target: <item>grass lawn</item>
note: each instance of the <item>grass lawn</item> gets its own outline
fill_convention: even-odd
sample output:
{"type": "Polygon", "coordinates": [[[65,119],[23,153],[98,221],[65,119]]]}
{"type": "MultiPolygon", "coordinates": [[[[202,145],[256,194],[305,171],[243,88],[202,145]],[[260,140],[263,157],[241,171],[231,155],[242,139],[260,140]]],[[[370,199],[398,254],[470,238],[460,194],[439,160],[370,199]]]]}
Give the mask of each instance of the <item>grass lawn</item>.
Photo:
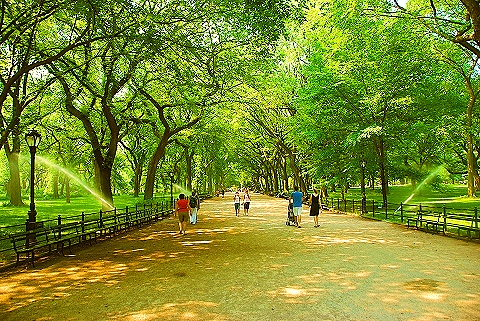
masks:
{"type": "MultiPolygon", "coordinates": [[[[470,198],[466,197],[467,191],[467,185],[444,185],[441,191],[435,190],[428,186],[424,186],[421,190],[416,192],[412,199],[407,203],[411,205],[416,204],[416,205],[420,204],[428,206],[435,206],[440,207],[445,204],[448,207],[462,209],[472,209],[475,207],[480,207],[480,198],[470,198]]],[[[411,185],[397,185],[389,187],[389,193],[387,197],[389,204],[399,204],[406,201],[413,193],[411,185]]],[[[366,187],[366,197],[369,202],[373,201],[382,202],[381,188],[378,186],[373,190],[366,187]]],[[[361,200],[361,191],[359,187],[351,187],[345,195],[345,198],[349,200],[353,199],[357,200],[361,200]]],[[[328,197],[333,197],[334,199],[341,198],[341,192],[330,192],[328,197]]]]}
{"type": "MultiPolygon", "coordinates": [[[[101,209],[101,202],[91,195],[89,195],[72,197],[70,203],[66,203],[66,199],[36,200],[35,205],[37,213],[37,221],[56,219],[60,214],[63,217],[81,215],[82,211],[86,214],[99,212],[101,209]]],[[[24,200],[25,206],[17,207],[4,206],[0,207],[0,227],[5,226],[21,224],[24,224],[28,217],[29,205],[29,199],[24,200]]],[[[120,195],[118,196],[114,196],[114,206],[117,208],[133,207],[137,204],[143,204],[143,196],[138,197],[136,198],[131,195],[120,195]]],[[[4,203],[8,203],[8,199],[1,199],[4,203]]],[[[156,195],[156,197],[160,197],[163,195],[156,195]]]]}

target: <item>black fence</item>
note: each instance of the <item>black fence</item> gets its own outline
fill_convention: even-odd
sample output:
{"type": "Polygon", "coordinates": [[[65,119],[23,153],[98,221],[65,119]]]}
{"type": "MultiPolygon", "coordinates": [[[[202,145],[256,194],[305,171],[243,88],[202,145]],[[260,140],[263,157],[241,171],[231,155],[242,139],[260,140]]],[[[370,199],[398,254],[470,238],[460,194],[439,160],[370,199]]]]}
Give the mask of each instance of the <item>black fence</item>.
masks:
{"type": "MultiPolygon", "coordinates": [[[[455,233],[461,236],[461,232],[471,230],[478,231],[480,222],[477,207],[471,208],[455,208],[444,205],[437,206],[420,204],[387,204],[387,206],[383,206],[382,202],[378,202],[374,200],[365,200],[363,204],[361,200],[353,200],[328,198],[321,201],[332,210],[340,212],[358,214],[364,217],[406,224],[408,220],[417,218],[420,212],[424,216],[439,217],[445,227],[445,232],[455,233]]],[[[474,236],[480,237],[478,232],[474,236]]]]}
{"type": "MultiPolygon", "coordinates": [[[[135,222],[150,222],[150,219],[172,214],[173,207],[170,198],[162,198],[155,202],[140,204],[136,204],[135,206],[122,208],[115,208],[111,210],[91,213],[86,213],[82,212],[82,214],[65,216],[59,215],[56,219],[46,220],[36,222],[36,226],[47,229],[54,229],[70,223],[72,224],[77,223],[82,226],[94,225],[100,231],[110,222],[114,219],[121,218],[126,221],[135,222]]],[[[11,240],[11,235],[18,233],[26,232],[26,224],[18,224],[16,225],[1,227],[0,232],[0,267],[14,261],[15,254],[11,240]]]]}

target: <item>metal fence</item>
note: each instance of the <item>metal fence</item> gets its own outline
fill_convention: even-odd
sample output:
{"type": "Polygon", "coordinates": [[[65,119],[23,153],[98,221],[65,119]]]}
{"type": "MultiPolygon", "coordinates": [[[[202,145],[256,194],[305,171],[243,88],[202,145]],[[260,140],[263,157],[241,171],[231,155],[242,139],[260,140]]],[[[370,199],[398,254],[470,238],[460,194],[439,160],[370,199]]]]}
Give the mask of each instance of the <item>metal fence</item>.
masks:
{"type": "Polygon", "coordinates": [[[479,225],[479,220],[477,207],[471,208],[459,208],[449,207],[445,205],[436,206],[432,205],[416,204],[388,204],[384,207],[382,203],[374,200],[365,200],[364,207],[361,200],[355,200],[327,198],[322,200],[325,205],[333,210],[341,212],[358,214],[365,217],[405,224],[409,218],[415,218],[420,210],[424,214],[433,216],[439,214],[446,226],[447,231],[457,231],[459,226],[467,226],[478,229],[479,225]]]}
{"type": "MultiPolygon", "coordinates": [[[[155,199],[155,202],[151,202],[123,208],[115,208],[111,210],[88,213],[83,212],[77,215],[60,215],[55,219],[38,221],[36,226],[41,226],[50,229],[56,226],[71,223],[86,222],[97,221],[101,222],[106,219],[113,216],[126,214],[129,215],[139,215],[148,211],[154,215],[172,209],[173,205],[169,197],[155,199]]],[[[24,232],[26,229],[26,224],[18,224],[0,228],[0,266],[7,264],[12,261],[15,254],[10,239],[10,235],[17,233],[24,232]]]]}

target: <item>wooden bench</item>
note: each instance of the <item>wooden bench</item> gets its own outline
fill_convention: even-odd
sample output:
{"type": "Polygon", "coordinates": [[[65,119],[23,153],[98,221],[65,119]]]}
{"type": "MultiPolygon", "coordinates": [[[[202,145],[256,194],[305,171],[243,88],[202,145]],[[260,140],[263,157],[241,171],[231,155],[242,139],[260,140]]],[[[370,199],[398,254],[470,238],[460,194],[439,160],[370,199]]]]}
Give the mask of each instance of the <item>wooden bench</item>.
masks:
{"type": "Polygon", "coordinates": [[[36,229],[24,232],[14,233],[9,236],[14,250],[16,254],[16,264],[19,264],[21,254],[27,254],[27,258],[29,255],[32,265],[34,266],[35,255],[35,251],[48,247],[48,252],[52,252],[51,251],[52,246],[57,244],[57,241],[50,236],[51,230],[41,227],[36,229]]]}
{"type": "Polygon", "coordinates": [[[430,226],[432,231],[433,232],[439,232],[441,227],[441,232],[445,233],[445,222],[443,216],[443,214],[439,213],[429,212],[418,210],[415,217],[409,217],[407,220],[407,228],[413,227],[413,222],[416,229],[420,229],[420,230],[424,229],[428,232],[430,226]]]}

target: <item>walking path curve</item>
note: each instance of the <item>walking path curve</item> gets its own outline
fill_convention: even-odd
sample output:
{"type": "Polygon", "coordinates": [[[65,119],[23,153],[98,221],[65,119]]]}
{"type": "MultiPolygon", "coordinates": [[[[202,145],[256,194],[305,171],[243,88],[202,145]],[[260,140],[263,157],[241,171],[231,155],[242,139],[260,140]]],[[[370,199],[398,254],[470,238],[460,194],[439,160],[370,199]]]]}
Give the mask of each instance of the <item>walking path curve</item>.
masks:
{"type": "Polygon", "coordinates": [[[197,225],[188,227],[186,235],[177,234],[178,224],[174,218],[123,234],[95,245],[75,248],[73,256],[51,258],[37,263],[35,268],[28,266],[0,274],[0,320],[224,320],[480,320],[480,244],[406,229],[402,226],[326,212],[320,216],[320,228],[314,228],[305,206],[302,228],[286,226],[287,201],[253,194],[250,216],[235,217],[232,195],[227,193],[225,198],[213,198],[202,203],[197,225]]]}

